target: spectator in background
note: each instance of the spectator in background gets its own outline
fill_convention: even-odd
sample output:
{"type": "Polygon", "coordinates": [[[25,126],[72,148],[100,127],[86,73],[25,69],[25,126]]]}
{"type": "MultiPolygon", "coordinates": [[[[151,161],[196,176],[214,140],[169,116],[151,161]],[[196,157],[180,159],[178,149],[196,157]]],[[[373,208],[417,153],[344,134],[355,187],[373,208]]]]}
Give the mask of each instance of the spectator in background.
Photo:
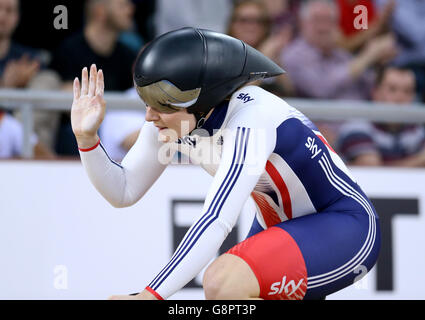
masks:
{"type": "Polygon", "coordinates": [[[298,17],[298,13],[300,4],[300,0],[262,0],[268,12],[269,17],[271,22],[271,32],[273,33],[282,29],[282,27],[290,26],[295,32],[297,31],[298,17]]]}
{"type": "Polygon", "coordinates": [[[393,0],[388,1],[384,7],[378,12],[374,1],[368,0],[338,0],[337,3],[339,11],[339,20],[340,32],[338,42],[339,46],[353,53],[357,52],[365,46],[370,41],[376,37],[384,34],[390,31],[389,24],[395,5],[395,1],[393,0]],[[355,21],[360,18],[362,18],[362,20],[358,22],[366,23],[366,29],[356,27],[355,21]],[[360,14],[366,13],[363,11],[364,7],[367,11],[366,21],[365,22],[360,14]],[[362,11],[356,11],[355,9],[362,5],[362,11]]]}
{"type": "MultiPolygon", "coordinates": [[[[288,73],[294,85],[297,95],[304,98],[327,99],[344,99],[365,100],[370,97],[370,91],[373,84],[373,73],[370,69],[380,63],[384,63],[396,55],[395,41],[391,36],[387,35],[377,38],[370,42],[358,55],[354,56],[347,51],[336,46],[339,28],[338,23],[338,10],[335,2],[323,0],[311,0],[304,2],[300,10],[300,19],[301,25],[300,36],[283,50],[281,64],[288,73]]],[[[339,123],[316,123],[331,145],[333,145],[337,136],[339,123]]]]}
{"type": "MultiPolygon", "coordinates": [[[[94,63],[109,76],[105,79],[105,91],[125,91],[133,86],[132,73],[132,66],[137,54],[134,51],[118,41],[120,34],[132,27],[134,8],[130,0],[88,0],[85,8],[86,22],[83,32],[66,39],[54,54],[51,67],[59,73],[64,83],[64,89],[71,90],[74,78],[80,75],[81,69],[94,63]]],[[[71,127],[69,113],[62,115],[60,127],[57,137],[56,150],[58,154],[67,155],[78,155],[78,148],[71,127]]]]}
{"type": "MultiPolygon", "coordinates": [[[[23,156],[24,148],[24,131],[21,123],[10,114],[0,108],[0,159],[19,158],[23,156]]],[[[36,159],[52,159],[53,155],[43,144],[39,142],[37,137],[34,133],[30,138],[30,143],[33,149],[33,157],[36,159]]]]}
{"type": "MultiPolygon", "coordinates": [[[[267,8],[261,0],[244,0],[236,2],[230,19],[227,33],[231,36],[241,40],[260,51],[280,65],[279,56],[284,47],[289,43],[292,37],[292,28],[291,24],[281,25],[281,29],[271,33],[271,22],[267,8]]],[[[294,92],[292,84],[287,74],[274,78],[271,80],[265,80],[257,84],[280,96],[290,96],[294,92]]]]}
{"type": "MultiPolygon", "coordinates": [[[[33,127],[40,143],[44,145],[50,152],[53,157],[55,146],[55,135],[58,129],[60,118],[60,112],[51,110],[37,109],[33,109],[33,127]]],[[[61,90],[62,83],[58,73],[47,69],[42,71],[41,71],[34,76],[28,84],[27,88],[31,90],[61,90]]],[[[18,120],[22,120],[22,115],[16,111],[15,115],[18,120]]]]}
{"type": "Polygon", "coordinates": [[[23,46],[12,41],[12,35],[18,24],[19,20],[19,0],[0,0],[0,87],[13,88],[24,88],[40,69],[40,62],[37,58],[37,51],[31,48],[23,46]]]}
{"type": "MultiPolygon", "coordinates": [[[[0,159],[21,157],[23,150],[23,132],[22,125],[12,116],[4,111],[0,109],[0,159]]],[[[33,145],[35,142],[34,137],[31,142],[33,145]]]]}
{"type": "Polygon", "coordinates": [[[72,82],[76,76],[80,75],[81,69],[94,63],[111,77],[105,79],[105,90],[120,91],[126,90],[133,86],[132,75],[132,65],[136,56],[131,49],[117,41],[121,33],[130,29],[132,25],[133,11],[133,6],[130,0],[88,0],[85,7],[86,23],[83,32],[75,34],[64,41],[55,52],[51,66],[53,69],[58,71],[63,81],[65,89],[72,89],[72,82]]]}
{"type": "MultiPolygon", "coordinates": [[[[343,125],[338,143],[338,148],[345,159],[350,165],[374,166],[387,165],[392,166],[425,167],[425,130],[423,125],[417,124],[376,124],[365,121],[352,121],[343,125]]],[[[415,74],[410,70],[391,66],[382,69],[378,74],[375,86],[373,90],[373,101],[377,102],[398,104],[404,108],[408,107],[414,100],[415,94],[415,74]]]]}
{"type": "MultiPolygon", "coordinates": [[[[18,0],[0,0],[0,87],[15,89],[30,88],[34,82],[45,83],[43,80],[48,76],[52,77],[56,76],[47,70],[40,70],[43,66],[41,59],[41,53],[32,48],[18,44],[12,40],[12,36],[18,25],[20,14],[18,0]]],[[[10,114],[0,110],[2,120],[0,126],[0,157],[16,157],[20,156],[22,152],[23,138],[22,127],[19,121],[10,114]]],[[[33,138],[35,157],[49,158],[53,158],[53,153],[49,148],[45,141],[33,138]]],[[[33,113],[36,119],[34,126],[36,132],[41,128],[38,123],[41,113],[37,111],[33,113]]]]}
{"type": "Polygon", "coordinates": [[[190,27],[201,28],[215,31],[225,33],[227,22],[233,5],[231,0],[156,0],[156,11],[154,19],[156,28],[156,37],[167,32],[184,27],[190,27]]]}
{"type": "MultiPolygon", "coordinates": [[[[411,69],[415,72],[417,92],[418,98],[425,102],[425,25],[424,21],[425,13],[425,1],[413,0],[397,0],[391,20],[391,27],[397,38],[397,41],[400,48],[400,53],[393,63],[401,67],[406,67],[411,69]]],[[[391,0],[376,0],[379,9],[383,11],[391,0]]]]}
{"type": "Polygon", "coordinates": [[[338,13],[336,5],[332,2],[325,0],[310,0],[303,5],[300,13],[301,25],[301,35],[282,51],[282,64],[291,77],[299,96],[309,98],[332,99],[368,99],[373,79],[367,72],[369,68],[394,57],[396,53],[394,39],[388,36],[377,38],[356,56],[352,56],[349,52],[337,47],[338,23],[338,13]]]}

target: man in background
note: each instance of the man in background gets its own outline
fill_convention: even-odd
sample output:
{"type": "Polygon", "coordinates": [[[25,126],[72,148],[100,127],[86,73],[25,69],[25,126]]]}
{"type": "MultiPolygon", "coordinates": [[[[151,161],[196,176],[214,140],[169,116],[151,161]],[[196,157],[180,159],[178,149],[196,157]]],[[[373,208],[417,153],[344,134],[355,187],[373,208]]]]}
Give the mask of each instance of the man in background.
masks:
{"type": "MultiPolygon", "coordinates": [[[[351,121],[342,126],[338,143],[338,147],[345,159],[350,165],[373,166],[377,166],[386,165],[390,166],[421,167],[425,166],[425,130],[422,124],[396,124],[392,123],[388,124],[372,123],[365,121],[351,121]]],[[[410,104],[414,102],[415,96],[415,75],[411,70],[392,66],[384,68],[378,73],[376,82],[372,94],[372,98],[373,102],[399,104],[401,108],[408,108],[410,104]]]]}
{"type": "MultiPolygon", "coordinates": [[[[132,66],[137,54],[125,45],[118,41],[120,34],[130,28],[133,22],[134,7],[130,0],[88,0],[85,9],[86,19],[86,24],[82,32],[74,35],[65,40],[55,53],[53,59],[51,67],[59,73],[64,83],[63,87],[66,91],[71,89],[74,78],[80,75],[81,69],[94,63],[109,76],[105,79],[105,91],[125,91],[133,86],[132,73],[132,66]]],[[[60,127],[57,137],[56,150],[58,154],[67,155],[78,155],[78,149],[71,129],[69,113],[62,115],[60,127]]]]}
{"type": "MultiPolygon", "coordinates": [[[[372,68],[380,64],[385,63],[392,59],[396,54],[395,40],[390,34],[378,37],[369,42],[357,55],[353,55],[345,49],[338,47],[339,17],[338,8],[334,2],[325,0],[310,0],[303,3],[300,10],[300,19],[301,25],[300,36],[289,45],[284,48],[281,63],[284,69],[288,72],[296,91],[296,95],[303,98],[322,99],[365,100],[370,99],[370,93],[373,83],[373,73],[372,68]]],[[[332,146],[334,145],[339,129],[339,123],[320,122],[316,124],[332,146]]]]}
{"type": "Polygon", "coordinates": [[[76,76],[79,76],[82,68],[86,66],[89,67],[93,62],[110,75],[105,81],[105,90],[114,91],[124,91],[133,86],[132,77],[132,65],[136,55],[127,47],[118,41],[120,34],[130,28],[132,24],[134,9],[130,0],[88,0],[85,8],[86,24],[82,32],[74,35],[64,40],[55,53],[51,64],[52,68],[58,71],[64,83],[64,88],[69,90],[72,86],[72,82],[76,76]]]}

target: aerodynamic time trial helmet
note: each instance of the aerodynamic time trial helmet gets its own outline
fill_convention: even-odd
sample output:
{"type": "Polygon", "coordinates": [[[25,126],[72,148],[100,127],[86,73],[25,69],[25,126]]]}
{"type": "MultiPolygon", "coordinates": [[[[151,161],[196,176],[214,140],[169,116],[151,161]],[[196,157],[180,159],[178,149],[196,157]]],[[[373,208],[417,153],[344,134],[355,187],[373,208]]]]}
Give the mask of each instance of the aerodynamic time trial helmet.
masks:
{"type": "Polygon", "coordinates": [[[260,79],[276,76],[286,72],[270,59],[242,41],[227,35],[207,30],[187,27],[166,33],[148,43],[139,53],[134,66],[134,81],[137,92],[145,103],[159,112],[171,113],[186,108],[189,113],[193,113],[198,121],[233,92],[245,84],[260,79]]]}

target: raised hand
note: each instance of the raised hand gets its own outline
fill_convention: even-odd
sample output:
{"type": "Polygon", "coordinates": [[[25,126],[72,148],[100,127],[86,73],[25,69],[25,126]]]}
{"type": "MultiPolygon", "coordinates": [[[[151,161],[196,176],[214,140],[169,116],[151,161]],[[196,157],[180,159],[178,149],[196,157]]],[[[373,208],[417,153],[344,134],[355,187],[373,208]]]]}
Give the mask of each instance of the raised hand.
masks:
{"type": "Polygon", "coordinates": [[[96,65],[93,64],[90,69],[90,76],[86,67],[82,71],[81,82],[81,86],[78,78],[75,78],[73,85],[73,92],[74,96],[71,111],[71,121],[73,132],[76,138],[79,148],[88,148],[96,144],[99,138],[98,135],[98,130],[104,118],[106,106],[106,103],[103,96],[104,94],[104,76],[102,70],[97,71],[96,65]]]}
{"type": "Polygon", "coordinates": [[[40,68],[40,63],[38,60],[29,58],[28,55],[24,55],[18,60],[13,60],[7,63],[4,70],[1,80],[3,86],[9,88],[23,88],[27,86],[30,81],[36,74],[40,68]]]}
{"type": "Polygon", "coordinates": [[[366,50],[370,57],[373,62],[384,63],[389,61],[395,57],[398,53],[395,36],[389,32],[388,34],[382,35],[371,40],[367,45],[366,50]]]}

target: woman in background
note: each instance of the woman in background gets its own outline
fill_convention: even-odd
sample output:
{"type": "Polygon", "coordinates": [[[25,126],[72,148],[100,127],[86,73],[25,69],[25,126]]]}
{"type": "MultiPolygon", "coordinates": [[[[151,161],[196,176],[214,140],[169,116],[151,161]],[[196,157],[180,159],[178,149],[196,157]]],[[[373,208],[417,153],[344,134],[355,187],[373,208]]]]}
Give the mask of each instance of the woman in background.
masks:
{"type": "MultiPolygon", "coordinates": [[[[243,41],[254,48],[258,50],[278,64],[281,52],[286,45],[291,41],[293,32],[293,26],[289,24],[284,24],[278,23],[275,28],[265,2],[258,0],[243,0],[236,3],[232,12],[228,27],[227,34],[243,41]]],[[[294,90],[288,74],[284,76],[279,76],[275,78],[266,80],[256,84],[270,91],[279,96],[293,96],[294,90]]],[[[282,9],[287,8],[283,5],[282,9]]]]}

